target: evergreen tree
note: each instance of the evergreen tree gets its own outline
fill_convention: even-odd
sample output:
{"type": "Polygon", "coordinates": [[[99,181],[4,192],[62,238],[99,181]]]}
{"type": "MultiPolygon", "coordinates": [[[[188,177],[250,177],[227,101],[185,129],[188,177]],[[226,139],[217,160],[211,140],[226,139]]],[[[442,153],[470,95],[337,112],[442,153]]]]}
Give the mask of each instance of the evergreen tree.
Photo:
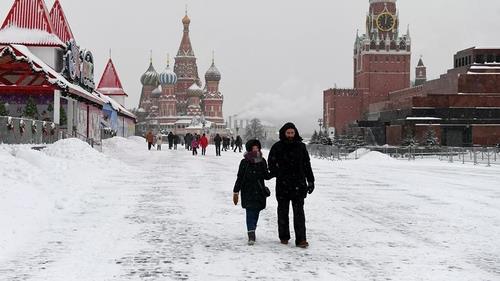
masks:
{"type": "Polygon", "coordinates": [[[328,133],[321,131],[320,131],[318,135],[318,143],[324,145],[332,145],[333,143],[331,139],[329,138],[328,133]]]}
{"type": "Polygon", "coordinates": [[[402,145],[405,146],[417,146],[418,144],[417,140],[415,138],[411,129],[409,128],[407,128],[406,131],[406,135],[402,142],[402,145]]]}
{"type": "Polygon", "coordinates": [[[2,102],[0,102],[0,116],[7,116],[9,113],[6,108],[4,103],[2,102]]]}
{"type": "Polygon", "coordinates": [[[29,97],[24,111],[24,116],[29,117],[33,119],[38,119],[38,113],[37,106],[33,98],[31,97],[29,97]]]}
{"type": "Polygon", "coordinates": [[[67,116],[63,106],[61,106],[60,109],[60,125],[63,126],[67,124],[67,116]]]}
{"type": "Polygon", "coordinates": [[[435,130],[431,127],[433,126],[429,126],[426,132],[425,138],[425,142],[427,146],[435,146],[439,145],[439,140],[436,135],[435,130]]]}
{"type": "Polygon", "coordinates": [[[248,140],[252,139],[263,140],[265,139],[265,131],[263,126],[260,120],[256,118],[255,118],[250,121],[250,122],[246,128],[246,130],[245,139],[248,140]]]}
{"type": "Polygon", "coordinates": [[[362,147],[367,145],[367,144],[364,137],[360,135],[359,135],[355,138],[354,143],[355,141],[355,146],[358,147],[362,147]]]}
{"type": "Polygon", "coordinates": [[[318,144],[318,134],[316,130],[315,130],[311,138],[310,144],[318,144]]]}

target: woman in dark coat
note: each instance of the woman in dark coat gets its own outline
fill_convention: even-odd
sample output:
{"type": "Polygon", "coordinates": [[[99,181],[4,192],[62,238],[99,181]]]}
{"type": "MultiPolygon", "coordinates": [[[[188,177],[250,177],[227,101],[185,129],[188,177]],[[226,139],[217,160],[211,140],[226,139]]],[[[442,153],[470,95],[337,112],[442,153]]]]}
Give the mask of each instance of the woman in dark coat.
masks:
{"type": "Polygon", "coordinates": [[[269,194],[266,194],[264,180],[269,180],[271,178],[266,161],[262,156],[261,149],[261,143],[257,140],[251,140],[246,143],[246,149],[247,151],[240,163],[236,182],[233,191],[233,202],[236,206],[239,198],[239,193],[241,192],[241,206],[246,209],[246,220],[248,235],[248,244],[253,245],[256,239],[255,232],[259,216],[261,210],[265,209],[266,205],[266,199],[269,194]]]}

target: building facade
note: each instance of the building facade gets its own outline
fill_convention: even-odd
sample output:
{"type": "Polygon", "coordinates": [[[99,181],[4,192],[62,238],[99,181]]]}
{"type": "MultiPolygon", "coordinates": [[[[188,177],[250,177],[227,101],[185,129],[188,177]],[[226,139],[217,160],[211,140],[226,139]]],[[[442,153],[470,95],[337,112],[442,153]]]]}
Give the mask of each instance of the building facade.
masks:
{"type": "Polygon", "coordinates": [[[218,133],[226,135],[228,131],[223,116],[223,105],[224,97],[220,90],[221,73],[216,66],[214,60],[204,76],[204,86],[198,74],[197,59],[194,52],[189,33],[191,21],[187,13],[182,20],[183,28],[183,34],[172,70],[169,59],[165,71],[158,73],[155,69],[151,60],[148,70],[141,76],[142,91],[139,106],[139,115],[138,132],[143,134],[148,130],[172,131],[177,134],[198,133],[207,133],[211,135],[218,133]]]}
{"type": "MultiPolygon", "coordinates": [[[[50,12],[43,0],[15,0],[0,29],[0,103],[3,108],[1,115],[17,118],[26,118],[43,121],[44,126],[58,128],[60,136],[71,136],[89,140],[102,140],[104,129],[115,130],[112,135],[120,132],[121,137],[135,134],[135,116],[121,105],[96,89],[94,79],[94,59],[91,51],[80,48],[77,44],[59,0],[56,0],[50,12]],[[109,111],[116,115],[116,128],[111,128],[107,118],[109,111]]],[[[41,129],[46,132],[46,128],[41,129]]]]}
{"type": "Polygon", "coordinates": [[[370,104],[387,100],[389,92],[410,87],[411,43],[409,28],[402,35],[400,21],[395,0],[369,0],[369,12],[366,17],[366,31],[363,35],[356,34],[354,46],[353,67],[353,89],[329,89],[324,91],[324,113],[325,127],[339,134],[344,133],[348,125],[361,119],[369,110],[370,104]]]}
{"type": "MultiPolygon", "coordinates": [[[[374,105],[371,110],[371,120],[376,120],[385,127],[386,135],[386,143],[396,145],[409,136],[421,143],[425,141],[425,133],[432,128],[435,132],[441,144],[449,146],[495,145],[500,143],[500,93],[500,48],[488,48],[475,47],[457,52],[454,56],[454,67],[436,79],[425,82],[417,86],[389,93],[390,98],[387,102],[374,105]]],[[[417,66],[417,77],[419,68],[417,66]]]]}
{"type": "Polygon", "coordinates": [[[366,33],[360,36],[357,33],[354,48],[354,63],[353,67],[354,89],[328,89],[323,92],[323,115],[325,129],[338,135],[346,134],[354,129],[368,131],[377,144],[400,145],[404,139],[413,138],[422,144],[424,136],[432,129],[438,137],[441,145],[451,146],[492,145],[500,143],[500,111],[498,107],[500,96],[500,48],[485,48],[475,47],[457,52],[453,58],[453,67],[437,79],[427,81],[427,70],[421,57],[415,70],[415,84],[410,86],[411,39],[409,29],[401,36],[400,31],[400,23],[395,0],[370,0],[366,24],[366,33]]]}

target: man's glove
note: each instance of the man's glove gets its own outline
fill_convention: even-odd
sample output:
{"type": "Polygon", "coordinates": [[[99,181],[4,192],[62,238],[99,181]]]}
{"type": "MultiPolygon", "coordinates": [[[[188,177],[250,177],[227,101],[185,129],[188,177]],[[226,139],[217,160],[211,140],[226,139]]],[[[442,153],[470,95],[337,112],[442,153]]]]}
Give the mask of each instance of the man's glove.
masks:
{"type": "Polygon", "coordinates": [[[308,185],[307,190],[309,195],[310,194],[313,192],[315,187],[314,182],[309,182],[308,185]]]}
{"type": "Polygon", "coordinates": [[[239,194],[237,193],[233,193],[233,201],[234,205],[237,205],[239,200],[239,194]]]}

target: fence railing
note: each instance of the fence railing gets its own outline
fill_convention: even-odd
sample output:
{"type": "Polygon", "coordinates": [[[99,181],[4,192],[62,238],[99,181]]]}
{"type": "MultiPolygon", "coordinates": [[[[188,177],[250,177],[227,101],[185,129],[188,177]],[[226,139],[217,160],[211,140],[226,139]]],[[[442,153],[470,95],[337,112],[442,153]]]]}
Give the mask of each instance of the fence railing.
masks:
{"type": "Polygon", "coordinates": [[[89,138],[88,138],[84,135],[79,133],[75,130],[74,129],[71,133],[66,130],[62,130],[61,137],[62,139],[73,138],[77,138],[88,143],[89,145],[98,151],[101,152],[103,151],[102,144],[103,144],[101,139],[89,138]]]}
{"type": "Polygon", "coordinates": [[[59,126],[49,121],[43,121],[24,118],[20,118],[0,116],[0,143],[11,144],[46,144],[56,142],[59,138],[59,126]]]}
{"type": "Polygon", "coordinates": [[[372,151],[377,151],[389,155],[395,159],[406,160],[410,161],[420,159],[438,159],[442,161],[467,163],[482,164],[489,166],[495,164],[500,165],[500,148],[496,147],[392,147],[382,147],[368,146],[353,148],[346,148],[324,145],[308,145],[308,149],[311,156],[319,159],[336,160],[353,160],[361,158],[363,155],[372,151]]]}
{"type": "Polygon", "coordinates": [[[52,144],[60,139],[73,138],[77,138],[86,142],[98,151],[102,152],[102,140],[98,139],[88,138],[74,130],[71,132],[52,122],[36,120],[25,118],[18,118],[14,117],[0,116],[0,143],[9,144],[52,144]]]}

